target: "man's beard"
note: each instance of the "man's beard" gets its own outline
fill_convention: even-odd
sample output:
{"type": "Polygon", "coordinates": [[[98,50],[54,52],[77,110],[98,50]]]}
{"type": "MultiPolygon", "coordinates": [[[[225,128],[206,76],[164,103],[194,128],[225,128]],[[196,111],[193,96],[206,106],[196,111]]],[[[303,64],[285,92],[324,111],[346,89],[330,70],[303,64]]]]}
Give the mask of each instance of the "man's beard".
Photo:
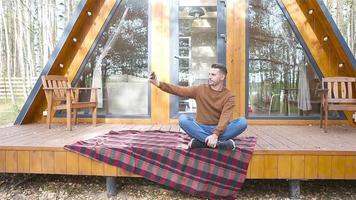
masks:
{"type": "Polygon", "coordinates": [[[211,80],[210,80],[208,80],[208,85],[213,86],[217,84],[213,81],[211,80]]]}

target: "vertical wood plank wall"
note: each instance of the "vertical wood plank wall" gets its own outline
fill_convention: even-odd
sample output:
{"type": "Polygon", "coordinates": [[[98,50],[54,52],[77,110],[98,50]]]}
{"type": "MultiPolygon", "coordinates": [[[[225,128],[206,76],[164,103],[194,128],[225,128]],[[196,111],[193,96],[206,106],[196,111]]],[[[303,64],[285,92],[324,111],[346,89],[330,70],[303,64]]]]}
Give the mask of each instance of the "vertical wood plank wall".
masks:
{"type": "MultiPolygon", "coordinates": [[[[311,152],[304,153],[298,152],[282,152],[269,153],[256,151],[253,156],[249,165],[247,174],[247,178],[252,179],[335,179],[356,180],[356,158],[354,154],[338,154],[333,152],[329,153],[311,152]]],[[[22,149],[0,149],[0,173],[27,173],[50,174],[83,175],[118,176],[137,177],[137,175],[129,173],[119,168],[87,158],[76,153],[69,152],[59,148],[51,149],[22,149]]]]}
{"type": "MultiPolygon", "coordinates": [[[[161,0],[152,0],[151,3],[152,30],[151,47],[151,70],[156,72],[158,77],[162,81],[169,82],[170,78],[170,61],[171,57],[170,52],[170,8],[169,1],[161,0]]],[[[151,119],[153,124],[162,123],[166,124],[169,123],[170,115],[169,95],[163,92],[155,86],[151,86],[151,119]]]]}
{"type": "Polygon", "coordinates": [[[246,18],[247,0],[234,0],[232,1],[227,1],[226,25],[227,29],[226,59],[226,63],[228,70],[227,83],[227,87],[236,94],[234,117],[245,116],[246,94],[245,90],[246,86],[246,63],[247,65],[246,56],[246,50],[247,46],[246,41],[246,18]]]}

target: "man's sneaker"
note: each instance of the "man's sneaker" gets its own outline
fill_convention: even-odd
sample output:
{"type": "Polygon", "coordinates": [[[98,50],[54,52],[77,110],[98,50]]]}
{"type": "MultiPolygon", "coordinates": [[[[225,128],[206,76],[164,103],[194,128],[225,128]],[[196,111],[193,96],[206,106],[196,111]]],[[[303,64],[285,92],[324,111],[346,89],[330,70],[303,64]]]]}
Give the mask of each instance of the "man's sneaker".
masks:
{"type": "Polygon", "coordinates": [[[209,147],[205,144],[207,143],[204,143],[194,138],[193,137],[189,143],[188,142],[188,147],[189,149],[200,148],[206,148],[209,147]]]}
{"type": "Polygon", "coordinates": [[[234,150],[236,147],[235,142],[231,139],[221,142],[219,141],[217,145],[218,147],[218,149],[225,150],[234,150]]]}

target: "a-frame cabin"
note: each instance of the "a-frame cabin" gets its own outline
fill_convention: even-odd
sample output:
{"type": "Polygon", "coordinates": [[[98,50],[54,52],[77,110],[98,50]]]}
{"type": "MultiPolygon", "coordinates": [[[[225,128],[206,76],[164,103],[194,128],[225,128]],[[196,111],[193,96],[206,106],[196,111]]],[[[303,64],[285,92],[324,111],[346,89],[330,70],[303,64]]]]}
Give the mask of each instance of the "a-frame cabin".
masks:
{"type": "MultiPolygon", "coordinates": [[[[235,116],[247,116],[249,127],[246,134],[259,136],[256,150],[249,167],[248,178],[301,180],[308,179],[356,179],[356,129],[351,112],[330,112],[330,131],[326,134],[320,132],[319,125],[320,98],[316,95],[323,77],[345,76],[356,77],[356,61],[322,0],[231,0],[227,1],[207,0],[82,0],[50,58],[41,75],[66,75],[74,86],[97,86],[103,89],[98,93],[98,126],[94,128],[89,125],[78,124],[70,133],[60,124],[49,130],[44,124],[46,118],[45,111],[47,107],[40,77],[15,122],[16,126],[0,130],[0,167],[0,172],[123,176],[132,175],[118,169],[63,150],[65,144],[94,136],[112,129],[147,129],[178,130],[177,117],[182,113],[195,113],[195,103],[187,99],[173,97],[148,84],[146,79],[149,71],[155,71],[161,80],[182,85],[192,85],[206,81],[206,72],[211,64],[217,62],[226,64],[228,71],[226,85],[236,96],[235,116]]],[[[79,122],[90,122],[90,115],[85,111],[80,114],[79,122]]],[[[62,113],[56,113],[54,117],[56,122],[64,122],[65,118],[62,113]]],[[[352,91],[356,94],[355,86],[352,91]]]]}

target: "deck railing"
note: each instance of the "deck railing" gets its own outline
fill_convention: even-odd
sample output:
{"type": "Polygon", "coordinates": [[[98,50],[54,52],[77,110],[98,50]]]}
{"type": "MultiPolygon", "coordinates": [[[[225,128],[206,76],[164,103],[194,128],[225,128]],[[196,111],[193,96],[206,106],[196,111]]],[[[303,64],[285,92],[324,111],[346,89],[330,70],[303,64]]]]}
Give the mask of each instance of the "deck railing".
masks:
{"type": "Polygon", "coordinates": [[[12,94],[17,98],[18,97],[22,97],[26,99],[28,95],[31,91],[37,79],[37,77],[26,78],[16,77],[11,77],[10,82],[8,78],[1,78],[0,81],[0,99],[10,99],[12,94]],[[11,93],[11,89],[12,87],[12,91],[11,93]]]}

